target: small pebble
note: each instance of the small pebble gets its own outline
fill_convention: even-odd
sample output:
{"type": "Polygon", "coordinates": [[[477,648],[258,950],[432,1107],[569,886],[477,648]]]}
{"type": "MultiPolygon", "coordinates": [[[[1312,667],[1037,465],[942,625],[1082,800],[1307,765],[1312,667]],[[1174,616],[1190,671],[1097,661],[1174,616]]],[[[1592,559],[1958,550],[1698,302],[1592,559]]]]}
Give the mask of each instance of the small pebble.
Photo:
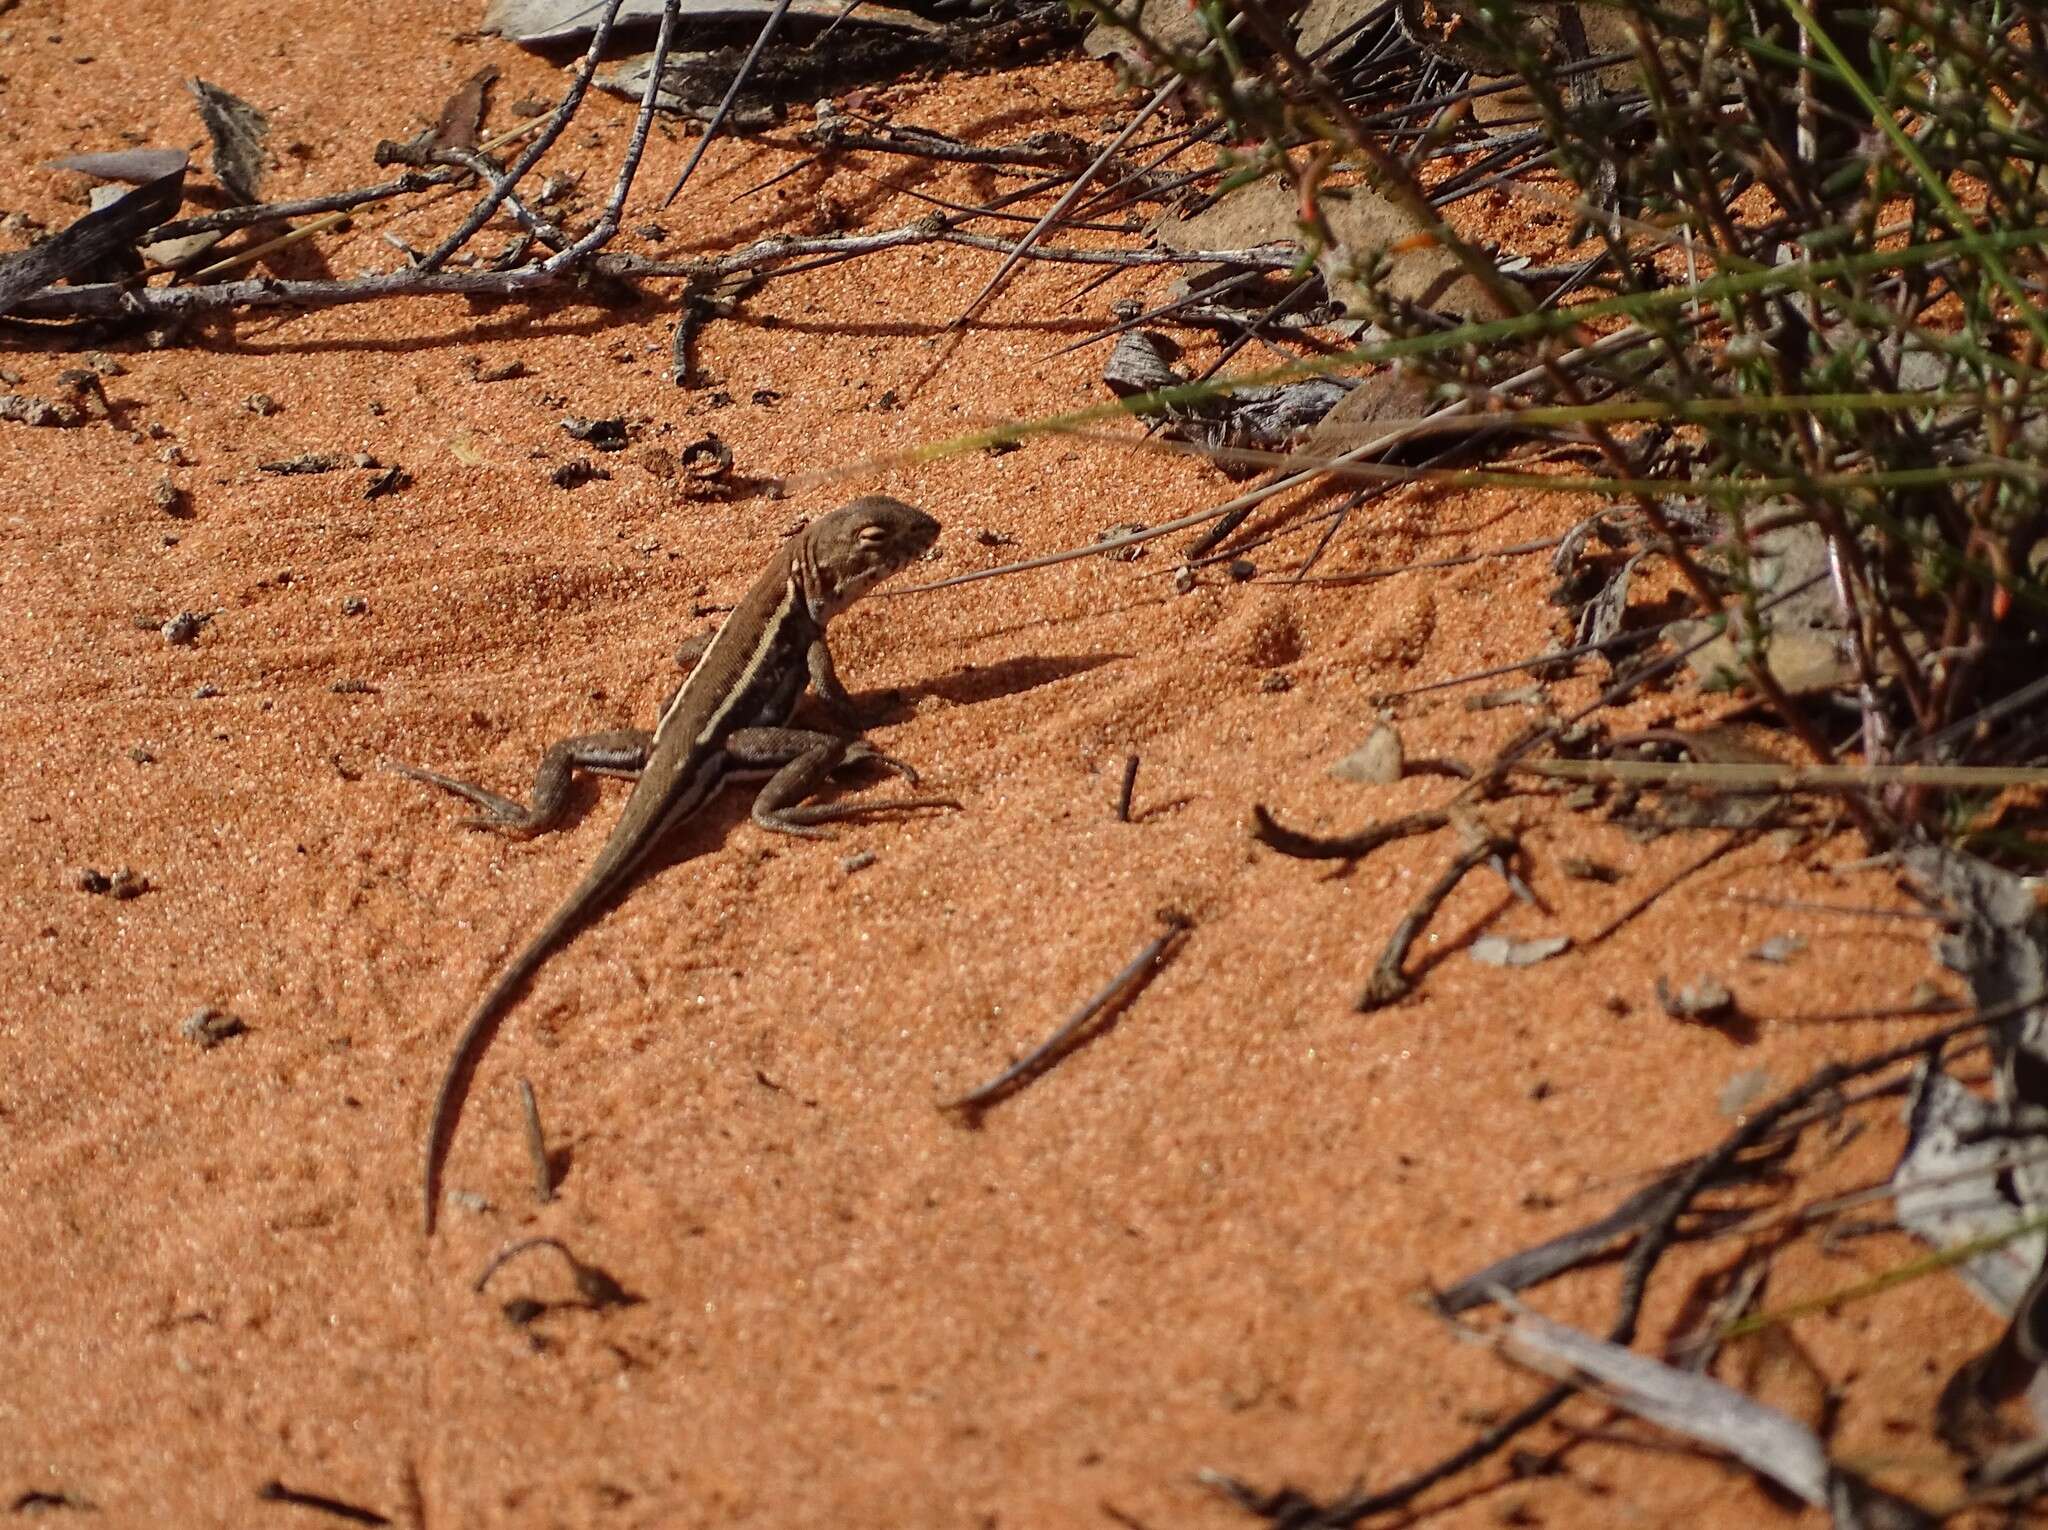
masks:
{"type": "Polygon", "coordinates": [[[1717,1104],[1721,1114],[1732,1117],[1739,1116],[1768,1091],[1771,1085],[1771,1076],[1765,1068],[1757,1067],[1737,1073],[1728,1080],[1719,1093],[1717,1104]]]}
{"type": "Polygon", "coordinates": [[[228,1040],[246,1033],[247,1028],[240,1018],[211,1007],[202,1007],[186,1018],[180,1026],[181,1033],[205,1050],[211,1050],[228,1040]]]}
{"type": "Polygon", "coordinates": [[[850,874],[855,873],[876,863],[877,857],[875,853],[870,851],[861,851],[843,858],[841,863],[843,872],[850,874]]]}
{"type": "Polygon", "coordinates": [[[207,618],[191,611],[182,611],[161,626],[161,634],[166,642],[174,646],[185,646],[195,641],[205,623],[207,618]]]}
{"type": "Polygon", "coordinates": [[[1768,940],[1757,948],[1747,953],[1747,960],[1769,963],[1780,964],[1789,962],[1807,947],[1806,939],[1796,935],[1781,935],[1768,940]]]}
{"type": "Polygon", "coordinates": [[[1717,979],[1707,976],[1674,991],[1666,977],[1658,976],[1655,985],[1656,995],[1666,1014],[1675,1019],[1694,1021],[1711,1021],[1727,1018],[1735,1010],[1735,999],[1728,987],[1717,979]]]}
{"type": "Polygon", "coordinates": [[[351,595],[343,598],[340,608],[343,614],[353,616],[366,614],[369,609],[368,601],[360,595],[351,595]]]}
{"type": "Polygon", "coordinates": [[[281,412],[281,407],[272,396],[264,392],[256,392],[247,396],[242,402],[245,410],[260,417],[271,417],[281,412]]]}
{"type": "Polygon", "coordinates": [[[516,358],[492,368],[484,368],[481,356],[472,354],[464,358],[463,365],[474,383],[489,384],[518,379],[532,375],[524,361],[516,358]]]}
{"type": "Polygon", "coordinates": [[[401,466],[393,463],[368,484],[363,493],[364,500],[373,500],[398,492],[410,484],[412,476],[401,466]]]}
{"type": "Polygon", "coordinates": [[[64,427],[79,424],[81,417],[76,409],[67,406],[60,407],[42,399],[16,394],[0,394],[0,419],[34,427],[64,427]]]}
{"type": "Polygon", "coordinates": [[[151,888],[147,878],[127,867],[121,867],[109,875],[89,866],[78,873],[75,883],[79,891],[98,896],[109,896],[121,901],[126,901],[140,896],[151,888]]]}
{"type": "Polygon", "coordinates": [[[166,474],[158,479],[151,492],[152,504],[162,514],[175,518],[187,518],[190,514],[189,496],[166,474]]]}
{"type": "Polygon", "coordinates": [[[1375,726],[1363,744],[1334,763],[1328,773],[1337,779],[1360,784],[1391,784],[1402,779],[1404,767],[1403,746],[1398,730],[1383,723],[1375,726]]]}
{"type": "Polygon", "coordinates": [[[1506,968],[1532,967],[1569,949],[1571,937],[1562,935],[1519,940],[1496,934],[1480,936],[1468,949],[1469,958],[1484,965],[1506,968]]]}
{"type": "Polygon", "coordinates": [[[609,480],[612,474],[598,467],[589,458],[577,458],[563,464],[551,474],[551,481],[557,489],[572,490],[594,481],[609,480]]]}
{"type": "Polygon", "coordinates": [[[623,416],[588,418],[571,415],[560,421],[561,428],[573,438],[590,445],[599,451],[612,452],[623,450],[628,443],[627,425],[623,416]]]}

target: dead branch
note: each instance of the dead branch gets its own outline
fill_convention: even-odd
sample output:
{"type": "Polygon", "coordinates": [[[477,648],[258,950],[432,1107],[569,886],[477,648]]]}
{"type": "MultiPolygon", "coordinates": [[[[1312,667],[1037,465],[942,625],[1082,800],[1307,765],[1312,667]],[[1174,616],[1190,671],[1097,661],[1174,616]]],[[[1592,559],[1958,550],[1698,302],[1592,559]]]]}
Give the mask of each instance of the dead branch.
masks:
{"type": "MultiPolygon", "coordinates": [[[[2036,993],[1977,1013],[1915,1039],[1855,1061],[1831,1063],[1747,1119],[1710,1152],[1695,1159],[1665,1184],[1669,1189],[1642,1221],[1640,1233],[1625,1262],[1617,1315],[1604,1338],[1611,1344],[1628,1345],[1635,1335],[1651,1273],[1680,1236],[1680,1223],[1701,1191],[1729,1176],[1743,1157],[1771,1140],[1801,1113],[1836,1094],[1843,1084],[1937,1052],[1950,1041],[2038,1005],[2045,995],[2036,993]]],[[[1210,1479],[1240,1505],[1292,1530],[1336,1530],[1407,1505],[1430,1489],[1481,1462],[1552,1413],[1579,1390],[1570,1383],[1554,1386],[1462,1447],[1406,1479],[1378,1491],[1353,1493],[1331,1505],[1316,1504],[1290,1489],[1263,1493],[1234,1478],[1217,1475],[1210,1479]]]]}
{"type": "MultiPolygon", "coordinates": [[[[511,299],[570,284],[582,272],[617,278],[679,278],[709,282],[746,271],[773,275],[781,263],[821,255],[845,256],[941,242],[1006,253],[1017,248],[1014,243],[920,223],[870,234],[799,239],[765,239],[725,256],[698,262],[659,262],[628,254],[596,255],[589,234],[547,260],[500,271],[431,271],[416,267],[343,279],[291,281],[265,277],[199,287],[134,287],[112,283],[46,288],[22,299],[11,311],[11,317],[34,319],[134,317],[166,319],[236,310],[288,307],[319,309],[396,297],[451,296],[511,299]]],[[[1224,262],[1285,266],[1288,257],[1274,249],[1180,253],[1162,250],[1118,251],[1036,246],[1026,258],[1060,263],[1138,266],[1224,262]]]]}
{"type": "Polygon", "coordinates": [[[1190,925],[1182,914],[1168,913],[1164,930],[1042,1043],[985,1084],[940,1106],[941,1110],[958,1113],[967,1125],[977,1125],[982,1112],[1016,1091],[1066,1055],[1091,1023],[1111,1018],[1130,1001],[1190,925]]]}
{"type": "Polygon", "coordinates": [[[1263,805],[1253,805],[1253,838],[1282,854],[1301,859],[1359,859],[1388,842],[1440,829],[1452,821],[1449,811],[1440,809],[1421,810],[1345,836],[1319,837],[1286,828],[1277,822],[1263,805]]]}
{"type": "MultiPolygon", "coordinates": [[[[499,205],[557,140],[580,105],[595,74],[623,0],[606,0],[588,47],[563,98],[540,131],[508,169],[502,181],[483,197],[454,232],[420,261],[422,272],[434,273],[491,219],[499,205]]],[[[655,66],[642,105],[642,116],[650,114],[660,79],[660,67],[674,23],[677,5],[671,0],[664,5],[655,66]]]]}
{"type": "Polygon", "coordinates": [[[1486,831],[1464,847],[1433,885],[1424,891],[1398,923],[1376,963],[1355,1006],[1360,1013],[1368,1013],[1403,998],[1414,986],[1400,970],[1415,940],[1466,874],[1515,849],[1518,843],[1512,836],[1486,831]]]}

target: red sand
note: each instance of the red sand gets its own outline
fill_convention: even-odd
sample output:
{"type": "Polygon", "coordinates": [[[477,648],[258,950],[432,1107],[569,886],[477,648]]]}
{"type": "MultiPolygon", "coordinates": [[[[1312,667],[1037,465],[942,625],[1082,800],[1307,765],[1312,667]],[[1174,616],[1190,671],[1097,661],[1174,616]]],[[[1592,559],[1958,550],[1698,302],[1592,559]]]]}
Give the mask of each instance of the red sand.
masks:
{"type": "MultiPolygon", "coordinates": [[[[994,256],[932,247],[773,282],[703,336],[695,391],[665,380],[670,311],[415,302],[224,320],[163,351],[124,350],[108,389],[132,428],[0,429],[5,637],[0,990],[1,1501],[62,1492],[124,1525],[318,1522],[256,1498],[272,1479],[420,1525],[1244,1525],[1195,1475],[1214,1467],[1323,1494],[1405,1473],[1531,1393],[1535,1383],[1445,1331],[1416,1294],[1606,1209],[1649,1170],[1718,1139],[1723,1085],[1756,1068],[1783,1086],[1831,1056],[1908,1037],[1916,1022],[1801,1027],[1785,1018],[1897,1002],[1929,971],[1923,925],[1761,909],[1738,893],[1903,905],[1881,877],[1832,878],[1855,840],[1771,838],[1694,875],[1611,940],[1523,972],[1480,967],[1460,949],[1477,932],[1590,934],[1712,843],[1696,834],[1640,846],[1592,817],[1510,802],[1545,915],[1470,877],[1417,950],[1418,994],[1370,1017],[1350,1003],[1394,921],[1452,851],[1445,834],[1399,843],[1352,869],[1282,860],[1247,837],[1249,804],[1331,831],[1443,800],[1443,780],[1360,788],[1326,774],[1371,728],[1377,693],[1527,656],[1555,635],[1546,560],[1528,556],[1353,588],[1169,587],[1167,550],[863,606],[834,631],[848,685],[908,698],[878,738],[966,811],[852,825],[830,846],[764,836],[736,800],[686,833],[671,863],[553,962],[506,1024],[473,1089],[448,1181],[469,1195],[430,1245],[417,1232],[418,1137],[453,1031],[491,971],[581,873],[623,795],[607,783],[567,831],[523,846],[459,831],[460,805],[376,767],[406,759],[520,790],[540,749],[563,733],[644,721],[673,681],[672,649],[737,594],[792,521],[868,489],[901,494],[946,522],[935,575],[1197,509],[1230,491],[1199,463],[1057,438],[886,473],[859,464],[985,422],[1099,402],[1102,347],[1046,359],[1159,273],[1072,298],[1089,272],[1033,267],[957,342],[941,331],[994,268],[994,256]],[[1185,947],[1115,1027],[969,1132],[934,1108],[1035,1042],[1151,937],[1162,906],[1195,920],[1185,947]],[[790,496],[691,501],[641,464],[710,430],[790,496]],[[619,1279],[637,1304],[507,1322],[503,1301],[574,1302],[565,1264],[531,1253],[471,1291],[494,1250],[544,1232],[619,1279]],[[639,424],[610,481],[560,492],[561,415],[624,412],[639,424]],[[1663,1017],[1657,975],[1721,977],[1758,1022],[1743,1039],[1663,1017]],[[275,478],[256,463],[307,450],[368,451],[414,475],[404,493],[365,503],[362,472],[275,478]],[[512,1081],[530,1077],[566,1171],[552,1205],[535,1205],[512,1081]],[[206,1004],[243,1018],[247,1034],[204,1052],[178,1028],[206,1004]],[[132,902],[77,892],[82,867],[147,876],[132,902]],[[192,646],[169,646],[155,627],[181,610],[216,613],[192,646]],[[1112,821],[1122,760],[1141,754],[1136,823],[1112,821]],[[167,520],[149,494],[165,472],[192,495],[193,519],[167,520]],[[1787,967],[1740,959],[1781,932],[1812,943],[1787,967]],[[1611,889],[1560,875],[1572,853],[1624,869],[1611,889]],[[479,385],[469,358],[533,374],[479,385]]],[[[275,196],[364,182],[371,141],[409,135],[485,59],[505,68],[494,106],[560,86],[549,64],[466,34],[473,6],[332,10],[291,36],[261,4],[91,12],[29,0],[0,15],[0,202],[56,225],[77,214],[83,182],[35,167],[58,153],[199,139],[182,78],[200,73],[272,113],[275,196]]],[[[1794,1329],[1843,1404],[1834,1449],[1910,1492],[1946,1479],[1924,1427],[1939,1382],[1994,1329],[1953,1282],[1930,1281],[1794,1329]]],[[[627,224],[663,223],[662,253],[723,250],[768,231],[891,226],[922,214],[892,183],[975,199],[988,178],[855,157],[734,199],[800,157],[788,144],[720,144],[675,212],[654,209],[690,139],[657,136],[627,224]]],[[[1437,1525],[1744,1525],[1794,1517],[1736,1471],[1684,1453],[1609,1440],[1526,1482],[1494,1462],[1431,1500],[1437,1525]]],[[[1127,105],[1103,67],[1076,63],[879,91],[873,110],[982,140],[1095,126],[1127,105]]],[[[1336,567],[1445,555],[1555,533],[1583,511],[1565,500],[1404,492],[1354,517],[1336,567]]],[[[1397,707],[1410,754],[1483,758],[1526,722],[1526,708],[1471,712],[1457,690],[1397,707]]],[[[1905,1256],[1888,1238],[1780,1260],[1772,1303],[1844,1284],[1905,1256]]],[[[426,243],[452,212],[376,212],[318,247],[336,273],[392,264],[382,231],[426,243]]],[[[621,145],[629,108],[594,97],[564,149],[596,188],[621,145]]],[[[1604,1326],[1612,1274],[1582,1274],[1535,1298],[1562,1319],[1604,1326]]],[[[1738,1257],[1713,1244],[1673,1261],[1644,1332],[1668,1336],[1687,1280],[1738,1257]]],[[[1615,725],[1695,724],[1722,705],[1661,692],[1615,725]]],[[[14,349],[0,361],[45,395],[74,356],[14,349]]],[[[1845,1164],[1881,1178],[1896,1142],[1888,1121],[1845,1164]]]]}

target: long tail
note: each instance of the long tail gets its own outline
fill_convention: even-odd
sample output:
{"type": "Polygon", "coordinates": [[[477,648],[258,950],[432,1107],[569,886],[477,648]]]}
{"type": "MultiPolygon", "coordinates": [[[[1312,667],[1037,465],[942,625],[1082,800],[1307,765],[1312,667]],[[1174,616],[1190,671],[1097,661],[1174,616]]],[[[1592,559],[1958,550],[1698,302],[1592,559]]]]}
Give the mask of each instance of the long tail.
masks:
{"type": "Polygon", "coordinates": [[[435,1231],[442,1165],[475,1069],[510,1004],[547,959],[582,922],[593,900],[576,896],[508,963],[478,1004],[462,1030],[435,1097],[425,1143],[423,1178],[423,1230],[430,1238],[435,1231]]]}

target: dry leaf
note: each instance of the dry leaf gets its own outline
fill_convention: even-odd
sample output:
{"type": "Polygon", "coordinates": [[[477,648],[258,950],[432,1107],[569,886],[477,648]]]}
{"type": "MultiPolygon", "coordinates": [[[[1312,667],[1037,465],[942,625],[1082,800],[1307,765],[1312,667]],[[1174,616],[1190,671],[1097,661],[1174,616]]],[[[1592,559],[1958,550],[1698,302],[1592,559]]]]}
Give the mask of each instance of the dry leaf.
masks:
{"type": "Polygon", "coordinates": [[[213,146],[212,168],[216,179],[238,204],[253,204],[260,200],[259,191],[265,167],[263,148],[269,126],[263,113],[231,93],[204,80],[195,77],[187,82],[213,146]]]}
{"type": "Polygon", "coordinates": [[[185,169],[182,159],[175,171],[115,197],[107,206],[95,208],[44,242],[0,258],[0,314],[51,283],[89,267],[108,256],[129,248],[140,235],[171,218],[180,207],[185,169]]]}
{"type": "Polygon", "coordinates": [[[185,151],[178,149],[130,149],[107,152],[75,154],[49,162],[49,168],[77,172],[99,179],[138,185],[161,179],[186,167],[188,160],[185,151]]]}
{"type": "Polygon", "coordinates": [[[478,142],[488,88],[499,76],[497,65],[489,64],[476,72],[453,93],[444,105],[430,139],[430,146],[435,149],[474,149],[478,142]]]}
{"type": "Polygon", "coordinates": [[[1571,937],[1563,935],[1526,940],[1516,940],[1497,935],[1485,935],[1474,941],[1469,952],[1472,959],[1486,965],[1507,968],[1532,966],[1561,953],[1571,945],[1571,937]]]}

